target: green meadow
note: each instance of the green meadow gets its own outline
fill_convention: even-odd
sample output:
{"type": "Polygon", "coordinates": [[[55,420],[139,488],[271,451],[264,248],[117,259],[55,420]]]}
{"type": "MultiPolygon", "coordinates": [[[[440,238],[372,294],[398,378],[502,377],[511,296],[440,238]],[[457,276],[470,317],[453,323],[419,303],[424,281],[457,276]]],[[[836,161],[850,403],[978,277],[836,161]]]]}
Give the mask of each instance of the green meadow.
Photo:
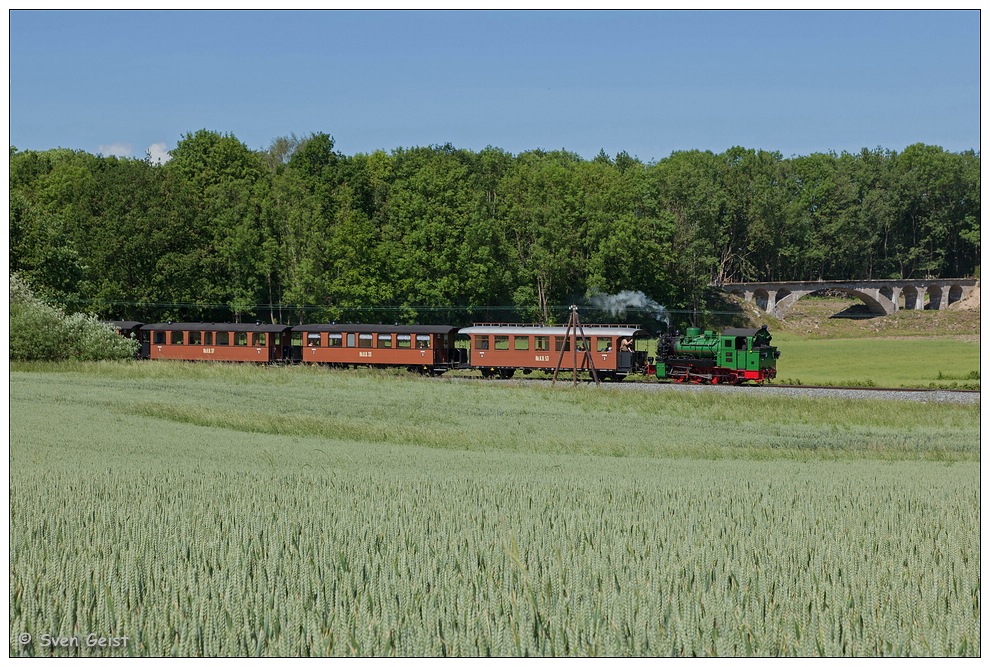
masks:
{"type": "Polygon", "coordinates": [[[978,655],[980,638],[979,525],[979,405],[754,396],[745,392],[635,391],[603,387],[424,379],[392,372],[148,363],[13,365],[10,380],[10,655],[539,655],[978,655]],[[129,638],[125,648],[43,647],[40,636],[85,637],[90,633],[129,638]]]}
{"type": "Polygon", "coordinates": [[[893,338],[854,338],[810,339],[783,333],[774,336],[774,343],[783,352],[778,364],[777,383],[796,383],[815,385],[980,389],[980,348],[978,340],[971,338],[925,338],[915,337],[893,338]]]}

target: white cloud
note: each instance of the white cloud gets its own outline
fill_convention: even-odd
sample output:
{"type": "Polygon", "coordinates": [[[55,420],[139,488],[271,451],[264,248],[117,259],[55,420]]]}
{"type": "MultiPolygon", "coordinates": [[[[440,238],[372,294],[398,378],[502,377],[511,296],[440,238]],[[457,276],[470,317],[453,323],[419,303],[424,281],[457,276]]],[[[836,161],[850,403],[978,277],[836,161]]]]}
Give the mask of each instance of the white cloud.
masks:
{"type": "Polygon", "coordinates": [[[154,164],[163,164],[171,159],[165,143],[155,143],[148,147],[147,154],[149,161],[154,164]]]}
{"type": "Polygon", "coordinates": [[[128,157],[132,154],[132,144],[122,143],[114,143],[107,145],[102,145],[98,146],[98,153],[105,156],[128,157]]]}

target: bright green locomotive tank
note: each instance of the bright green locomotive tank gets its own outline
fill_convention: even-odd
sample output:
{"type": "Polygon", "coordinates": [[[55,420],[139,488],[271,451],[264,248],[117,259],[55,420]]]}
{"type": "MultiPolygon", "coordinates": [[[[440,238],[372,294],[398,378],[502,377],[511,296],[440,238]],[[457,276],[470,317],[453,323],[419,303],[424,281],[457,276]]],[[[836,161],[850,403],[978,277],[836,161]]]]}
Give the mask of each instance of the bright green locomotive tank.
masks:
{"type": "Polygon", "coordinates": [[[776,377],[776,361],[780,354],[771,344],[772,338],[765,325],[758,329],[731,328],[720,332],[689,327],[685,334],[663,336],[658,340],[657,377],[673,379],[678,382],[689,381],[700,383],[726,383],[737,384],[747,381],[765,382],[776,377]]]}

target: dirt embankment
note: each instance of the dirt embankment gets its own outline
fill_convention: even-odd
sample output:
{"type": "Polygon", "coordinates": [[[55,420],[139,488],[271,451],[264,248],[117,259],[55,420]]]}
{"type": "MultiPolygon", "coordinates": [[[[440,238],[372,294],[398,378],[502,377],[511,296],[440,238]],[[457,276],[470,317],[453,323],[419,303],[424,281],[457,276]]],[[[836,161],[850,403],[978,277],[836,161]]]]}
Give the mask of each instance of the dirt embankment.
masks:
{"type": "Polygon", "coordinates": [[[949,306],[950,309],[976,311],[980,311],[980,282],[978,281],[969,295],[958,302],[949,306]]]}

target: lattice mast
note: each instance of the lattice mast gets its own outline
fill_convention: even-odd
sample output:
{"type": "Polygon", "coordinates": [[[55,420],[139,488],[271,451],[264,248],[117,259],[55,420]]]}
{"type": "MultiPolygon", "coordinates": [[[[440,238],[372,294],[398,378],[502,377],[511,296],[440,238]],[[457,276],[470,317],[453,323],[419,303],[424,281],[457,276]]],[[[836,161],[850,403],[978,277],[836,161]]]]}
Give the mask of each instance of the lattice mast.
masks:
{"type": "MultiPolygon", "coordinates": [[[[590,343],[579,320],[577,305],[571,305],[569,319],[565,336],[565,340],[569,340],[573,356],[573,386],[577,386],[578,362],[578,354],[577,345],[578,331],[580,331],[580,337],[583,341],[584,356],[596,385],[601,385],[598,377],[590,347],[590,343]]],[[[560,355],[554,371],[552,385],[556,383],[558,375],[566,350],[565,346],[561,346],[560,355]]]]}

